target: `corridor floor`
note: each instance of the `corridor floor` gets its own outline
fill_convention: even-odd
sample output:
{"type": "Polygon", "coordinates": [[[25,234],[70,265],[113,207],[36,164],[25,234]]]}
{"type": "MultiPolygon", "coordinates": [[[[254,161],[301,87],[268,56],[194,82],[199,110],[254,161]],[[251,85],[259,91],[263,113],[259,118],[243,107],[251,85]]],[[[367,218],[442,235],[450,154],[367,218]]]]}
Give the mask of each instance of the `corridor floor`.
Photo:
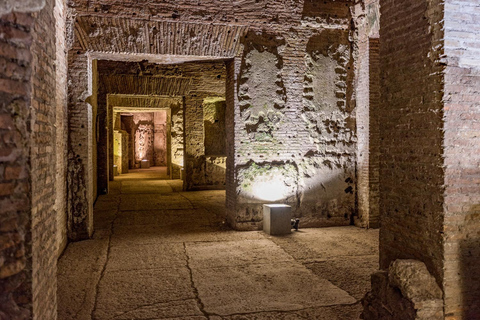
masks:
{"type": "Polygon", "coordinates": [[[225,191],[182,192],[182,180],[166,180],[165,170],[158,168],[136,170],[115,178],[109,194],[98,198],[95,207],[95,231],[93,239],[69,244],[59,261],[58,272],[58,320],[156,319],[358,319],[361,309],[360,300],[369,288],[370,274],[378,269],[378,230],[367,230],[350,227],[303,229],[283,237],[271,237],[260,231],[240,232],[229,230],[224,223],[225,191]]]}

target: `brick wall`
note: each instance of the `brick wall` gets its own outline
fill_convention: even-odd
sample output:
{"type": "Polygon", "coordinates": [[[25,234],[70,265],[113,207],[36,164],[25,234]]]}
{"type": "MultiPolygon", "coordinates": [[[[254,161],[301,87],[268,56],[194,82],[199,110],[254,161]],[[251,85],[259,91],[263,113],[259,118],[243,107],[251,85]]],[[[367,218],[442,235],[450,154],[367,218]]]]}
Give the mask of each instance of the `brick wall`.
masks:
{"type": "Polygon", "coordinates": [[[355,225],[363,227],[379,227],[379,201],[378,178],[379,171],[378,156],[378,149],[380,141],[378,134],[378,123],[375,112],[379,101],[378,39],[379,33],[379,1],[358,2],[354,7],[355,41],[354,49],[356,73],[355,84],[356,117],[357,143],[357,197],[358,205],[355,220],[355,225]]]}
{"type": "MultiPolygon", "coordinates": [[[[56,75],[55,62],[57,58],[55,31],[56,16],[61,23],[61,5],[54,12],[55,0],[48,0],[41,11],[31,14],[14,13],[0,17],[2,40],[0,44],[2,66],[0,70],[2,103],[1,111],[2,149],[0,164],[1,169],[0,222],[1,249],[0,254],[0,317],[8,319],[56,319],[56,261],[58,256],[59,242],[56,236],[57,218],[66,213],[61,211],[65,203],[64,192],[56,192],[56,183],[57,171],[62,172],[62,164],[56,166],[57,136],[63,136],[63,127],[56,133],[57,109],[63,110],[63,103],[50,93],[57,92],[60,96],[65,96],[65,90],[56,86],[56,75]]],[[[31,10],[37,10],[38,3],[31,3],[31,10]]],[[[59,127],[63,126],[60,120],[59,127]]]]}
{"type": "Polygon", "coordinates": [[[32,280],[31,267],[31,201],[32,191],[30,185],[31,178],[30,155],[30,137],[31,127],[28,123],[30,116],[31,82],[32,58],[30,50],[34,20],[30,14],[12,13],[0,17],[0,71],[0,204],[0,317],[16,316],[20,319],[27,318],[31,311],[32,293],[30,284],[32,280]]]}
{"type": "Polygon", "coordinates": [[[480,125],[478,121],[480,117],[480,61],[479,57],[480,39],[479,35],[480,15],[479,2],[470,0],[460,1],[445,1],[445,48],[446,62],[444,95],[444,146],[445,182],[444,271],[443,281],[445,300],[445,311],[446,319],[477,319],[480,314],[480,248],[480,206],[480,171],[479,167],[480,161],[480,125]]]}
{"type": "Polygon", "coordinates": [[[54,6],[55,0],[47,0],[45,8],[38,13],[34,13],[35,25],[33,32],[32,55],[32,60],[31,103],[31,113],[30,124],[32,128],[30,156],[31,167],[32,213],[32,277],[33,311],[34,319],[56,319],[56,284],[57,240],[56,236],[57,214],[55,210],[55,204],[56,194],[55,189],[56,167],[56,133],[55,129],[56,115],[56,97],[51,93],[56,91],[55,66],[56,50],[54,6]]]}
{"type": "Polygon", "coordinates": [[[54,9],[56,25],[56,59],[55,63],[56,81],[56,89],[55,93],[56,101],[56,120],[55,124],[56,132],[56,158],[55,162],[56,166],[55,189],[56,193],[55,206],[55,210],[57,213],[57,236],[58,256],[62,253],[67,243],[67,233],[66,229],[67,221],[66,217],[67,207],[66,198],[67,188],[66,184],[67,154],[67,95],[67,60],[65,47],[66,43],[66,8],[62,0],[56,0],[54,9]]]}
{"type": "Polygon", "coordinates": [[[227,220],[230,225],[235,225],[236,213],[236,192],[235,169],[234,171],[236,160],[235,153],[235,149],[231,147],[235,145],[234,135],[235,133],[235,120],[236,114],[240,111],[234,107],[238,102],[237,87],[236,85],[238,72],[240,67],[240,60],[239,58],[226,61],[226,92],[225,96],[226,100],[226,111],[225,115],[226,129],[227,158],[226,175],[226,198],[227,220]]]}
{"type": "Polygon", "coordinates": [[[443,8],[438,1],[420,1],[406,0],[402,2],[387,0],[381,3],[380,55],[381,85],[381,103],[379,116],[381,144],[380,175],[380,207],[381,217],[380,244],[380,269],[386,269],[393,260],[405,258],[423,261],[431,274],[435,276],[437,283],[441,285],[444,271],[443,256],[443,206],[444,202],[443,133],[443,65],[441,60],[443,35],[441,22],[443,17],[443,8]]]}
{"type": "Polygon", "coordinates": [[[67,189],[67,209],[68,217],[67,222],[68,238],[72,240],[79,240],[88,238],[93,232],[90,223],[93,212],[93,203],[94,199],[89,192],[90,188],[94,188],[95,183],[93,174],[94,166],[93,150],[97,144],[93,144],[93,138],[92,117],[95,110],[95,100],[91,101],[87,104],[86,100],[91,94],[89,87],[89,80],[93,81],[93,70],[86,56],[74,46],[68,53],[68,141],[67,148],[68,146],[67,189]],[[75,219],[76,223],[72,223],[75,219]]]}

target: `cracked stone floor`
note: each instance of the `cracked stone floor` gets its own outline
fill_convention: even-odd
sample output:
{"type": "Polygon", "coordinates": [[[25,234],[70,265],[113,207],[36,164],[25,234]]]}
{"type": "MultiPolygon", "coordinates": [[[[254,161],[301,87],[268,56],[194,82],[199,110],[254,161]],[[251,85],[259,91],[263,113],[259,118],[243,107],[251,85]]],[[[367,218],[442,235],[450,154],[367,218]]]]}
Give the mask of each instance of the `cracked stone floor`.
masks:
{"type": "Polygon", "coordinates": [[[303,229],[283,237],[271,237],[260,231],[240,232],[230,230],[223,224],[225,191],[181,192],[182,180],[166,180],[164,168],[139,169],[115,178],[109,195],[99,197],[95,205],[95,231],[93,239],[69,244],[59,261],[58,272],[58,320],[197,319],[358,319],[361,311],[360,300],[369,289],[370,274],[378,269],[378,230],[367,230],[350,227],[303,229]]]}

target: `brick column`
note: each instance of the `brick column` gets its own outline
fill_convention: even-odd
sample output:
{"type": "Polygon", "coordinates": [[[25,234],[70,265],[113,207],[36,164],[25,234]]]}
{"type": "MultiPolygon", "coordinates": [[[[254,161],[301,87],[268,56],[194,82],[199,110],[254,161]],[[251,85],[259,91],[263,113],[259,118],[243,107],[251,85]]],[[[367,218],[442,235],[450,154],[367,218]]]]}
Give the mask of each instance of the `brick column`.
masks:
{"type": "Polygon", "coordinates": [[[69,136],[68,140],[67,199],[68,218],[67,222],[68,234],[69,239],[75,241],[89,238],[93,231],[93,184],[92,173],[93,169],[92,156],[92,127],[93,123],[92,114],[92,107],[87,101],[91,94],[90,75],[92,66],[89,63],[87,55],[78,48],[74,48],[69,51],[68,60],[69,67],[68,70],[68,114],[69,136]]]}
{"type": "Polygon", "coordinates": [[[227,144],[226,150],[227,154],[226,181],[226,197],[227,219],[228,223],[232,226],[235,226],[236,216],[237,194],[237,190],[235,172],[235,163],[236,165],[235,152],[237,146],[240,142],[235,140],[235,133],[236,119],[238,119],[240,111],[238,107],[237,83],[240,70],[241,58],[236,58],[226,62],[227,79],[226,80],[226,108],[225,121],[227,144]]]}

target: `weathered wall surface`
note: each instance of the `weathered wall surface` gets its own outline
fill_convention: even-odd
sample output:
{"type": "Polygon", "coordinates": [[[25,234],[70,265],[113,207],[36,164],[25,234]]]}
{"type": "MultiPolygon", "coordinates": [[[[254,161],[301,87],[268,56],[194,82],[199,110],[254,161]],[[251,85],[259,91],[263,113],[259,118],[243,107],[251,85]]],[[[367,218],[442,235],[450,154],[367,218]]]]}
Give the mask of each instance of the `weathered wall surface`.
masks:
{"type": "Polygon", "coordinates": [[[357,136],[357,185],[358,205],[355,220],[355,225],[363,227],[378,227],[380,219],[379,204],[379,147],[380,143],[378,114],[380,97],[378,60],[379,48],[380,6],[378,0],[358,1],[354,7],[354,19],[355,31],[354,36],[355,78],[356,124],[357,136]]]}
{"type": "Polygon", "coordinates": [[[34,319],[56,319],[56,267],[58,254],[56,233],[57,217],[55,210],[55,204],[56,194],[55,189],[56,167],[56,134],[55,130],[57,102],[56,98],[52,93],[57,91],[55,66],[56,56],[55,21],[54,12],[55,0],[47,0],[45,8],[38,13],[33,14],[36,20],[33,32],[32,55],[32,69],[36,72],[32,73],[32,95],[31,103],[32,111],[30,121],[32,128],[30,156],[32,189],[32,218],[31,222],[32,230],[32,275],[33,311],[34,319]]]}
{"type": "MultiPolygon", "coordinates": [[[[93,193],[97,187],[96,178],[93,174],[96,169],[96,152],[96,140],[92,137],[99,135],[96,131],[92,119],[96,114],[96,107],[95,95],[91,98],[94,78],[92,76],[95,69],[95,64],[89,63],[88,58],[74,47],[68,51],[68,149],[67,186],[67,207],[68,217],[67,222],[68,238],[72,240],[80,240],[88,238],[92,234],[93,230],[90,224],[93,214],[93,204],[96,197],[93,193]]],[[[97,128],[102,128],[100,123],[97,128]]]]}
{"type": "Polygon", "coordinates": [[[117,167],[117,174],[123,174],[128,173],[129,166],[128,161],[129,163],[129,142],[130,138],[129,134],[125,131],[121,130],[114,130],[114,147],[113,151],[114,155],[114,163],[117,167]]]}
{"type": "Polygon", "coordinates": [[[0,184],[0,317],[28,317],[32,307],[32,292],[30,284],[32,280],[31,263],[31,202],[32,192],[31,187],[30,144],[31,126],[27,126],[30,116],[32,57],[30,52],[34,20],[30,14],[13,13],[0,16],[1,26],[0,53],[0,184]]]}
{"type": "Polygon", "coordinates": [[[445,53],[446,57],[444,110],[445,180],[444,273],[445,314],[447,319],[476,319],[480,314],[480,248],[480,186],[479,181],[480,147],[480,125],[478,121],[480,117],[480,60],[478,51],[480,47],[480,9],[478,1],[450,1],[445,1],[444,25],[445,29],[445,53]]]}
{"type": "MultiPolygon", "coordinates": [[[[57,222],[65,212],[65,193],[60,184],[55,183],[55,178],[64,172],[65,166],[61,161],[56,167],[56,152],[64,152],[64,130],[62,121],[65,108],[65,82],[60,81],[60,86],[56,86],[56,76],[64,74],[65,58],[56,51],[55,25],[56,19],[62,29],[63,15],[63,6],[54,7],[57,1],[48,0],[39,6],[40,2],[24,1],[15,2],[10,10],[32,11],[43,10],[30,14],[13,13],[1,16],[0,67],[0,93],[1,97],[0,122],[1,138],[0,156],[0,317],[7,319],[56,319],[56,261],[64,239],[56,236],[57,222]],[[60,65],[59,70],[55,70],[55,61],[60,65]],[[60,140],[58,149],[55,143],[60,140]],[[56,132],[55,124],[60,126],[56,132]],[[58,93],[58,98],[52,92],[58,93]]],[[[65,235],[65,227],[59,232],[65,235]]]]}
{"type": "Polygon", "coordinates": [[[380,161],[380,209],[381,213],[380,248],[380,269],[386,269],[395,259],[416,259],[425,263],[429,272],[433,275],[441,287],[444,271],[443,256],[444,178],[443,143],[444,139],[443,102],[444,65],[441,59],[443,34],[442,30],[443,8],[439,1],[412,1],[408,0],[400,2],[387,0],[382,2],[381,7],[380,53],[381,61],[381,101],[380,128],[382,157],[380,161]]]}
{"type": "Polygon", "coordinates": [[[41,10],[45,5],[45,0],[3,0],[0,4],[0,15],[8,14],[13,11],[18,12],[33,12],[41,10]]]}
{"type": "Polygon", "coordinates": [[[63,0],[56,0],[55,4],[56,38],[56,58],[55,65],[56,89],[55,93],[56,101],[56,120],[55,124],[56,134],[56,166],[55,189],[56,193],[55,206],[55,210],[57,213],[57,235],[58,256],[62,253],[67,243],[67,204],[66,199],[67,187],[66,183],[67,157],[67,80],[67,58],[65,49],[66,43],[66,6],[63,0]]]}
{"type": "Polygon", "coordinates": [[[158,166],[167,166],[167,134],[168,136],[167,127],[167,111],[158,111],[154,113],[154,150],[153,154],[154,156],[154,160],[153,165],[158,166]]]}
{"type": "Polygon", "coordinates": [[[154,161],[154,113],[145,113],[134,113],[133,117],[134,125],[135,143],[134,147],[135,153],[135,167],[139,168],[142,160],[149,160],[150,164],[153,165],[154,161]]]}
{"type": "Polygon", "coordinates": [[[225,125],[226,113],[226,103],[225,98],[208,98],[204,100],[203,105],[204,140],[205,154],[206,159],[205,166],[205,172],[206,176],[205,181],[206,185],[221,186],[225,186],[226,176],[226,139],[227,141],[225,125]]]}

